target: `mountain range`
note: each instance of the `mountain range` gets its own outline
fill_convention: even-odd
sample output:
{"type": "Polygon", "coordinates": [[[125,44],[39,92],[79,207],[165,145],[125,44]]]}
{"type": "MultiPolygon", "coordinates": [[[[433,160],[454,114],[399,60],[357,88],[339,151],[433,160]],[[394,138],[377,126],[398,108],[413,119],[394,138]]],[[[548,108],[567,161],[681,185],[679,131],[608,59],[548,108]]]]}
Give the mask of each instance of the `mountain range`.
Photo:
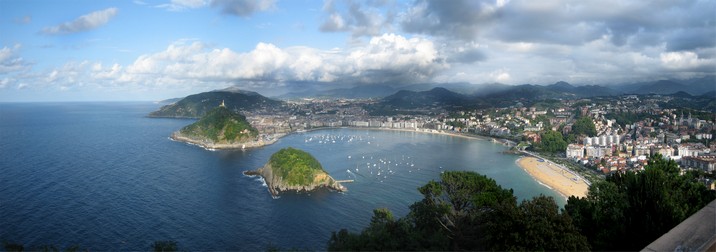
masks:
{"type": "MultiPolygon", "coordinates": [[[[511,106],[519,102],[526,105],[542,100],[555,99],[572,99],[629,94],[653,94],[668,95],[675,98],[663,106],[681,106],[716,111],[716,77],[711,76],[683,81],[667,80],[619,85],[610,87],[594,85],[575,86],[562,81],[549,85],[538,85],[526,84],[514,86],[496,83],[477,85],[466,83],[430,84],[416,84],[405,86],[398,90],[392,86],[380,85],[345,88],[322,91],[308,90],[283,97],[283,99],[305,97],[352,98],[375,98],[378,102],[371,106],[370,110],[391,113],[396,111],[438,107],[449,108],[482,108],[511,106]]],[[[274,109],[284,105],[284,101],[268,98],[255,92],[241,90],[235,87],[191,95],[184,98],[178,98],[162,101],[163,106],[157,111],[150,113],[149,117],[173,117],[198,118],[225,100],[227,108],[236,111],[249,111],[259,109],[274,109]]]]}
{"type": "Polygon", "coordinates": [[[310,98],[380,98],[389,96],[402,90],[413,91],[423,91],[441,87],[462,94],[470,96],[485,97],[500,93],[504,97],[536,98],[545,97],[556,98],[604,96],[626,94],[671,94],[682,91],[694,96],[698,96],[710,91],[716,91],[716,76],[708,76],[706,77],[683,80],[661,80],[648,82],[626,83],[610,85],[573,85],[562,81],[549,85],[537,85],[533,84],[511,85],[496,83],[477,84],[465,83],[428,83],[405,85],[365,85],[348,88],[340,88],[325,90],[308,89],[298,92],[291,92],[275,97],[279,99],[310,98]],[[504,95],[504,93],[515,93],[511,95],[504,95]]]}

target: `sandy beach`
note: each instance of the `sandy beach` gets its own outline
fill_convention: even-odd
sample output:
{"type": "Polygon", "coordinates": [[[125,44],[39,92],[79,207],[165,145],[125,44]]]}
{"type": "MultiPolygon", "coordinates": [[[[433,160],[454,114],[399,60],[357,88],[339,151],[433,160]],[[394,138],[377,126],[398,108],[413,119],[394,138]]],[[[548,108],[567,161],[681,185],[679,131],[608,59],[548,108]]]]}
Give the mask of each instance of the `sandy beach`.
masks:
{"type": "Polygon", "coordinates": [[[530,174],[534,178],[541,183],[555,190],[566,197],[572,196],[585,197],[588,190],[588,185],[581,178],[562,168],[546,160],[542,160],[534,157],[522,157],[516,161],[519,166],[530,174]]]}

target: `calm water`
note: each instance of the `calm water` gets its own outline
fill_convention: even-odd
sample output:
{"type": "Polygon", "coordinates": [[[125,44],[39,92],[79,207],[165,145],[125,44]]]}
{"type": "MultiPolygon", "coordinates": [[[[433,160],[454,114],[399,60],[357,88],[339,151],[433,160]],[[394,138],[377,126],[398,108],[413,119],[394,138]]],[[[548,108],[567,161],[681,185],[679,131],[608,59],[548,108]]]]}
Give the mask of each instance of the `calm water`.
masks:
{"type": "Polygon", "coordinates": [[[374,208],[387,207],[399,216],[406,215],[410,204],[420,199],[417,188],[446,170],[465,170],[476,171],[493,178],[504,187],[512,188],[520,199],[544,194],[556,197],[560,205],[566,200],[537,183],[515,164],[516,156],[501,154],[505,147],[487,141],[418,133],[351,129],[335,129],[293,134],[270,146],[248,151],[210,151],[168,139],[170,133],[192,122],[191,120],[144,118],[159,106],[151,103],[76,103],[0,104],[0,241],[20,242],[28,246],[51,244],[62,247],[75,243],[93,250],[147,250],[155,240],[176,240],[184,250],[265,250],[269,245],[291,248],[323,249],[332,232],[346,227],[356,232],[366,226],[374,208]],[[336,179],[355,179],[354,183],[345,184],[350,191],[343,193],[318,192],[310,194],[288,194],[274,200],[259,179],[242,175],[242,171],[261,167],[274,152],[289,145],[311,152],[336,179]]]}

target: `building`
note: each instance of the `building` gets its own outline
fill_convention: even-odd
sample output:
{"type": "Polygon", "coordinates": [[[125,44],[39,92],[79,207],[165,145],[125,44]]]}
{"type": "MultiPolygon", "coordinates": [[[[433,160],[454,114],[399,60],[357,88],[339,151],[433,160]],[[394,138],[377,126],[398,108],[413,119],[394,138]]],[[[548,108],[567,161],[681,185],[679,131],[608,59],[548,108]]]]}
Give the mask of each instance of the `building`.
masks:
{"type": "Polygon", "coordinates": [[[584,157],[584,147],[583,145],[575,144],[570,144],[567,146],[566,153],[566,157],[569,158],[579,158],[584,157]]]}
{"type": "Polygon", "coordinates": [[[685,157],[681,159],[681,163],[683,167],[688,168],[701,169],[707,172],[713,172],[716,168],[716,156],[712,155],[707,156],[691,157],[685,157]]]}

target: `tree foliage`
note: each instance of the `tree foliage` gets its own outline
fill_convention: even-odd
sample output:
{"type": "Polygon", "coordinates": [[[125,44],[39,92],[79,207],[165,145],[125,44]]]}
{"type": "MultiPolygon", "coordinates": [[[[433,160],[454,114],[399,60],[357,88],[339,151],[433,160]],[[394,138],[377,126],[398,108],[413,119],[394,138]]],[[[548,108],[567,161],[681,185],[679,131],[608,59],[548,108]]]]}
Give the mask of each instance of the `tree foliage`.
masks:
{"type": "Polygon", "coordinates": [[[269,162],[274,172],[290,185],[308,185],[314,182],[314,177],[319,173],[325,173],[320,163],[310,154],[304,151],[289,147],[280,150],[272,155],[269,162]]]}
{"type": "Polygon", "coordinates": [[[407,216],[396,220],[388,210],[384,209],[375,210],[370,225],[359,234],[353,234],[344,229],[333,233],[327,249],[331,250],[536,250],[585,250],[589,249],[585,238],[579,234],[572,224],[569,216],[559,212],[558,207],[552,198],[542,196],[527,200],[518,205],[512,191],[501,188],[495,181],[477,173],[452,171],[441,174],[441,181],[432,181],[418,189],[424,198],[410,207],[411,211],[407,216]]]}
{"type": "Polygon", "coordinates": [[[566,150],[567,144],[563,137],[561,133],[553,130],[549,130],[541,134],[541,139],[540,143],[535,143],[535,148],[541,151],[550,152],[563,152],[566,150]]]}
{"type": "Polygon", "coordinates": [[[216,107],[196,122],[181,129],[181,133],[190,136],[209,139],[213,140],[214,142],[223,141],[231,143],[248,141],[254,139],[258,136],[258,130],[252,127],[243,115],[235,113],[224,107],[216,107]]]}
{"type": "Polygon", "coordinates": [[[591,186],[586,198],[570,197],[565,209],[573,219],[576,226],[588,239],[593,249],[598,250],[637,250],[641,249],[702,208],[716,197],[713,191],[709,191],[702,183],[697,182],[691,173],[684,175],[679,175],[679,168],[673,160],[665,160],[658,154],[651,157],[644,171],[637,173],[629,171],[624,173],[617,173],[608,177],[606,181],[597,182],[591,186]]]}
{"type": "Polygon", "coordinates": [[[573,124],[571,133],[577,135],[585,135],[590,137],[594,137],[597,133],[596,128],[594,123],[590,117],[585,116],[580,118],[573,124]]]}

